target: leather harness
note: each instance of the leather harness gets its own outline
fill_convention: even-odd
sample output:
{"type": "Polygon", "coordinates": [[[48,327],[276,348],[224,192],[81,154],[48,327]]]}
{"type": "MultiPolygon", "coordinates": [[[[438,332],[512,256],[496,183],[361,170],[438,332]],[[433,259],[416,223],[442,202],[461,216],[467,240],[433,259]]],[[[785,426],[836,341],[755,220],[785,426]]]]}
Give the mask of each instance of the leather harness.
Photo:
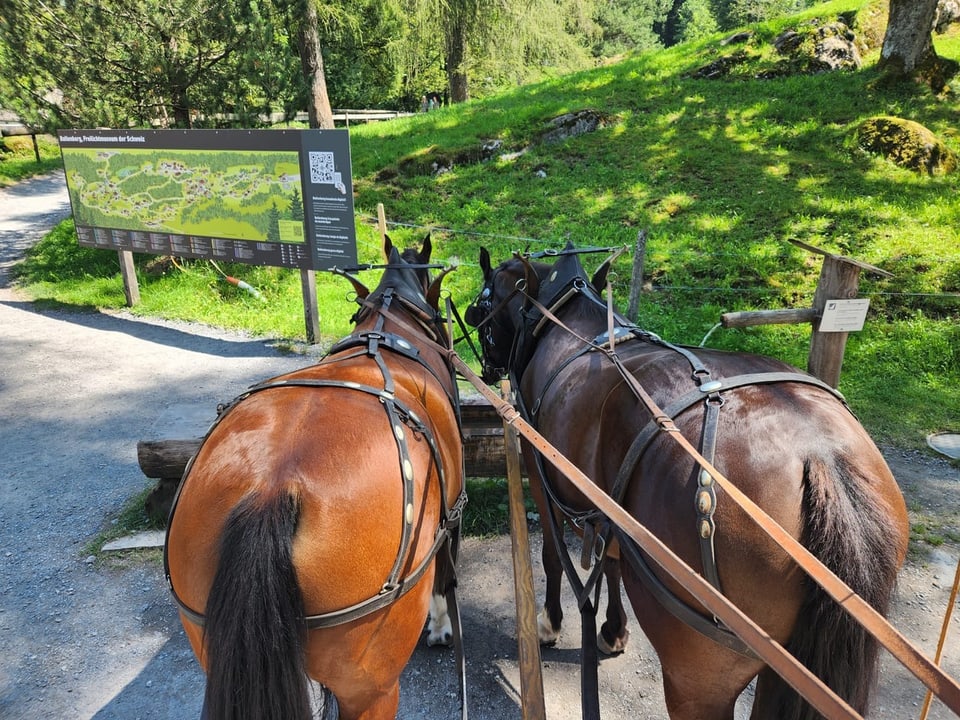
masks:
{"type": "MultiPolygon", "coordinates": [[[[330,612],[305,616],[304,621],[308,629],[324,628],[351,622],[389,605],[410,591],[421,579],[440,550],[445,547],[455,554],[463,508],[466,502],[465,487],[451,507],[447,507],[447,486],[442,459],[433,433],[414,411],[395,397],[393,379],[382,353],[383,349],[415,361],[440,380],[433,369],[421,358],[418,349],[402,336],[383,332],[385,314],[394,298],[404,303],[404,298],[388,288],[383,294],[377,328],[349,336],[332,347],[319,364],[329,364],[364,356],[372,358],[377,364],[384,381],[382,388],[342,380],[301,379],[275,380],[255,385],[219,410],[218,416],[205,435],[203,443],[228,413],[247,397],[263,391],[295,387],[337,388],[364,393],[378,400],[386,412],[397,447],[402,479],[404,500],[401,537],[396,559],[383,585],[376,595],[351,606],[330,612]],[[412,538],[414,478],[404,426],[408,428],[417,436],[424,438],[430,448],[432,463],[437,467],[441,501],[441,519],[434,542],[426,556],[410,574],[401,579],[400,574],[408,554],[412,538]]],[[[179,597],[171,581],[166,541],[164,551],[164,569],[173,598],[185,616],[192,622],[202,627],[206,620],[202,613],[190,607],[179,597]]],[[[188,462],[173,502],[167,526],[167,540],[180,496],[197,454],[188,462]]],[[[454,395],[447,394],[456,412],[459,426],[459,405],[456,381],[451,383],[454,395]]]]}
{"type": "MultiPolygon", "coordinates": [[[[812,385],[827,391],[846,405],[843,395],[816,377],[798,372],[763,372],[713,379],[709,370],[692,349],[667,342],[654,333],[641,329],[612,311],[582,274],[582,270],[576,262],[576,273],[565,279],[554,273],[541,289],[552,296],[544,303],[527,295],[526,300],[531,307],[522,311],[522,322],[518,325],[509,363],[512,385],[521,387],[515,368],[529,359],[537,338],[548,324],[557,325],[584,342],[581,349],[558,361],[530,408],[517,393],[517,406],[526,421],[536,429],[541,404],[553,383],[562,371],[578,359],[598,351],[609,357],[633,392],[636,380],[623,364],[615,345],[631,341],[648,342],[678,353],[689,363],[694,387],[669,403],[663,410],[664,415],[673,419],[702,403],[704,411],[700,453],[710,464],[714,462],[723,394],[741,387],[785,382],[812,385]],[[578,294],[611,313],[617,324],[593,339],[582,338],[557,318],[555,312],[578,294]]],[[[747,645],[716,618],[703,615],[686,604],[656,575],[634,541],[596,509],[578,512],[562,503],[546,478],[544,457],[539,451],[534,455],[548,501],[584,532],[581,566],[588,570],[592,560],[598,564],[583,583],[574,569],[560,528],[553,513],[549,513],[561,562],[576,595],[583,620],[583,638],[584,667],[596,667],[594,643],[596,605],[599,591],[601,559],[615,536],[623,556],[661,605],[682,622],[723,646],[750,657],[757,657],[747,645]]],[[[717,504],[714,479],[702,467],[698,472],[694,503],[703,577],[722,593],[714,542],[716,527],[714,516],[717,504]]],[[[620,506],[636,467],[662,429],[661,418],[652,417],[634,439],[623,458],[609,495],[620,506]]]]}

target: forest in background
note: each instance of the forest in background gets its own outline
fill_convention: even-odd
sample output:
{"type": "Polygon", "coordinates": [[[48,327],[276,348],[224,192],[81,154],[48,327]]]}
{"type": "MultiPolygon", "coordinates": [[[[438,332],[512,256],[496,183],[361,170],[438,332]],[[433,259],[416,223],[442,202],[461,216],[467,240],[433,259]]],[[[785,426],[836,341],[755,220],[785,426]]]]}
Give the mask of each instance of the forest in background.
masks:
{"type": "Polygon", "coordinates": [[[514,87],[599,65],[625,54],[654,50],[751,23],[789,14],[812,4],[811,0],[340,0],[307,4],[307,0],[73,0],[50,5],[33,0],[7,0],[0,5],[0,103],[34,127],[126,126],[199,127],[222,126],[259,127],[271,116],[291,117],[310,105],[302,61],[301,18],[309,9],[315,13],[327,90],[333,107],[419,110],[424,97],[432,92],[449,102],[449,58],[460,57],[464,86],[456,91],[478,99],[514,87]]]}

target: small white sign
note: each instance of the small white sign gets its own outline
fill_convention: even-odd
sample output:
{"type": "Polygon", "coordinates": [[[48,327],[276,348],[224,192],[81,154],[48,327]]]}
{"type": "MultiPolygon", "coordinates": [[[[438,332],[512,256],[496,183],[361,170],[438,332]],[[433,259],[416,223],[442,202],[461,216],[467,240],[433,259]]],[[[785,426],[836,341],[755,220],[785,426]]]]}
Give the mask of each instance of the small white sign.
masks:
{"type": "Polygon", "coordinates": [[[841,300],[827,300],[823,312],[818,330],[822,332],[852,332],[861,330],[864,325],[866,316],[869,306],[869,299],[857,299],[841,300]]]}

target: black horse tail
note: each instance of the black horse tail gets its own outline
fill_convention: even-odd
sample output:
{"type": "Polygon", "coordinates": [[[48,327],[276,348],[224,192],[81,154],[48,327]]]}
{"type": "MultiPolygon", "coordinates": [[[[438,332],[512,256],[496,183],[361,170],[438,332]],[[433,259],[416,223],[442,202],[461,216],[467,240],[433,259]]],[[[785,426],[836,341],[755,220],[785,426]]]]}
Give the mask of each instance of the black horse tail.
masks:
{"type": "Polygon", "coordinates": [[[249,496],[237,505],[227,519],[221,539],[219,563],[207,602],[204,638],[208,668],[203,717],[212,720],[308,720],[311,716],[310,680],[305,669],[305,649],[306,631],[303,602],[292,557],[292,541],[299,515],[299,500],[288,492],[271,497],[249,496]]]}
{"type": "MultiPolygon", "coordinates": [[[[896,583],[901,550],[894,539],[900,534],[892,524],[892,515],[884,502],[871,492],[873,481],[841,456],[833,462],[817,459],[806,460],[804,468],[803,529],[802,543],[837,576],[882,615],[886,616],[896,583]]],[[[865,715],[877,676],[878,642],[812,579],[805,577],[806,589],[793,634],[786,649],[861,715],[865,715]]],[[[760,675],[754,717],[782,720],[815,720],[822,716],[768,667],[760,675]]]]}

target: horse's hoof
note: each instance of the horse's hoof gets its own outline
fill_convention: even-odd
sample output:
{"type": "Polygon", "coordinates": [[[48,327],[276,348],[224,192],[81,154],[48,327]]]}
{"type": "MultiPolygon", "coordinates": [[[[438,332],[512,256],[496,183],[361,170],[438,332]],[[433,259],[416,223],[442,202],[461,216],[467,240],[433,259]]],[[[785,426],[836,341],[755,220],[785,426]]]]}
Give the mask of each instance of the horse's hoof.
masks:
{"type": "Polygon", "coordinates": [[[598,633],[597,640],[598,648],[601,653],[607,656],[611,656],[621,654],[625,649],[629,636],[629,631],[625,629],[622,636],[616,639],[612,645],[606,641],[602,632],[598,633]]]}
{"type": "Polygon", "coordinates": [[[556,644],[560,635],[559,629],[554,629],[547,613],[546,610],[542,610],[538,615],[537,621],[538,637],[540,645],[545,646],[552,646],[556,644]]]}
{"type": "Polygon", "coordinates": [[[428,635],[427,642],[428,647],[441,646],[447,647],[452,646],[452,632],[447,631],[436,632],[432,631],[428,635]]]}
{"type": "Polygon", "coordinates": [[[453,642],[453,632],[452,623],[448,613],[448,608],[446,600],[443,596],[433,595],[431,599],[429,615],[427,643],[428,647],[439,646],[451,646],[453,642]]]}

